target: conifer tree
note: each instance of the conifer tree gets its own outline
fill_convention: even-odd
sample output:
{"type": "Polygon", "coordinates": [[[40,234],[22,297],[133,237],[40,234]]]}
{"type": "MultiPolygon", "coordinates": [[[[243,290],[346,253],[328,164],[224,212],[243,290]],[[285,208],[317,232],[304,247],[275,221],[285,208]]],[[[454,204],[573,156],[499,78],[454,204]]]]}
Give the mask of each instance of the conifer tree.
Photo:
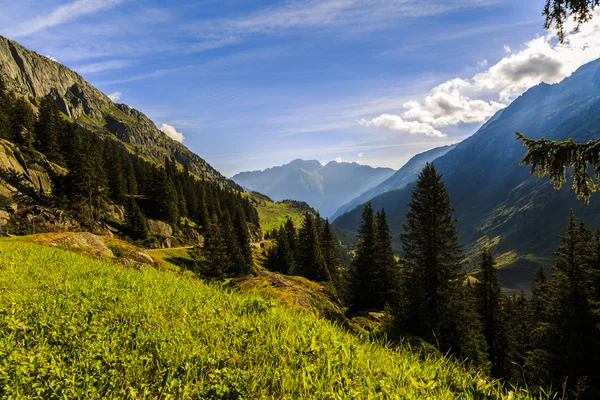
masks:
{"type": "MultiPolygon", "coordinates": [[[[532,296],[526,304],[525,314],[527,329],[527,333],[522,335],[516,342],[518,352],[521,356],[522,360],[522,365],[527,384],[535,386],[542,387],[546,385],[550,378],[550,355],[552,346],[549,325],[549,311],[552,307],[551,302],[552,297],[550,292],[551,288],[543,266],[539,266],[535,271],[531,286],[532,296]]],[[[519,315],[514,316],[518,318],[523,318],[519,315]]]]}
{"type": "Polygon", "coordinates": [[[241,252],[243,258],[243,262],[240,266],[238,273],[243,274],[251,272],[254,266],[253,256],[252,253],[252,249],[250,246],[250,236],[248,230],[248,226],[246,221],[242,213],[238,212],[236,216],[234,227],[236,232],[236,238],[240,246],[241,252]]]}
{"type": "MultiPolygon", "coordinates": [[[[596,385],[600,378],[598,367],[599,358],[598,353],[598,307],[594,300],[593,271],[594,256],[591,244],[591,234],[583,224],[577,224],[577,219],[571,211],[567,231],[561,238],[562,245],[557,249],[553,277],[550,284],[549,337],[547,351],[550,357],[550,378],[555,386],[560,386],[568,376],[568,389],[575,396],[583,386],[596,385]]],[[[600,387],[593,386],[587,390],[586,396],[599,396],[600,387]]]]}
{"type": "Polygon", "coordinates": [[[160,219],[168,222],[174,225],[178,225],[179,221],[178,198],[176,190],[165,169],[157,169],[154,174],[154,183],[151,192],[151,196],[154,201],[154,216],[160,219]]]}
{"type": "Polygon", "coordinates": [[[500,378],[510,378],[512,374],[511,351],[511,344],[509,340],[507,329],[508,319],[503,304],[503,299],[500,282],[497,275],[494,258],[490,249],[484,249],[481,254],[481,260],[479,266],[478,282],[474,284],[477,301],[477,307],[488,349],[488,353],[489,359],[492,364],[491,372],[493,377],[500,378]]]}
{"type": "Polygon", "coordinates": [[[139,207],[136,201],[132,197],[126,201],[125,206],[125,221],[126,227],[133,239],[146,239],[148,236],[148,230],[146,220],[139,207]]]}
{"type": "Polygon", "coordinates": [[[196,262],[196,273],[202,277],[213,279],[222,279],[226,277],[225,269],[228,265],[230,261],[223,235],[223,233],[216,216],[213,216],[210,222],[205,230],[203,247],[194,249],[192,256],[196,262]]]}
{"type": "Polygon", "coordinates": [[[296,250],[296,274],[303,276],[311,280],[323,282],[332,280],[326,267],[324,259],[322,255],[314,219],[310,213],[305,212],[302,225],[298,232],[298,246],[296,250]]]}
{"type": "Polygon", "coordinates": [[[33,130],[36,119],[32,109],[24,98],[13,99],[9,104],[9,124],[7,127],[10,131],[8,139],[18,144],[24,149],[31,149],[33,146],[33,130]]]}
{"type": "Polygon", "coordinates": [[[295,228],[293,220],[288,216],[284,225],[284,230],[287,237],[287,241],[289,245],[291,253],[295,255],[298,245],[298,237],[296,228],[295,228]]]}
{"type": "Polygon", "coordinates": [[[56,161],[60,159],[60,153],[58,143],[58,111],[55,105],[49,100],[45,98],[41,100],[37,121],[35,125],[35,141],[36,149],[45,155],[52,161],[56,161]]]}
{"type": "Polygon", "coordinates": [[[344,290],[344,285],[342,273],[342,263],[340,258],[340,254],[336,237],[327,218],[324,222],[321,231],[320,240],[321,250],[328,273],[338,296],[342,294],[344,290]]]}
{"type": "Polygon", "coordinates": [[[276,244],[274,248],[268,253],[268,268],[273,271],[280,272],[284,274],[291,274],[295,269],[295,258],[289,242],[288,232],[283,225],[274,235],[274,237],[276,244]]]}
{"type": "Polygon", "coordinates": [[[222,236],[227,254],[227,261],[222,266],[222,270],[226,276],[238,276],[242,271],[246,271],[247,267],[238,238],[237,233],[233,225],[230,214],[228,210],[224,210],[222,214],[221,218],[218,222],[221,227],[222,236]]]}
{"type": "Polygon", "coordinates": [[[380,289],[380,278],[374,269],[375,263],[375,252],[376,230],[377,230],[374,213],[371,203],[369,202],[364,206],[362,214],[362,219],[357,232],[357,242],[355,255],[351,264],[351,284],[350,294],[352,307],[355,311],[360,310],[381,309],[377,294],[380,289]]]}
{"type": "Polygon", "coordinates": [[[459,244],[449,196],[442,180],[442,176],[438,174],[433,164],[428,163],[421,172],[415,185],[401,238],[404,252],[403,263],[402,291],[405,302],[396,314],[396,326],[403,331],[420,336],[431,343],[438,343],[442,351],[452,350],[457,355],[468,358],[477,364],[483,362],[484,339],[471,317],[478,322],[475,311],[471,309],[472,293],[464,287],[465,276],[463,271],[464,257],[462,248],[459,244]]]}
{"type": "Polygon", "coordinates": [[[375,215],[376,224],[375,239],[373,251],[374,253],[374,264],[372,268],[376,278],[374,282],[378,287],[377,291],[373,294],[379,294],[379,299],[377,299],[377,308],[382,309],[387,305],[395,308],[399,293],[399,283],[398,264],[396,260],[392,245],[392,238],[387,220],[387,215],[384,208],[375,215]]]}

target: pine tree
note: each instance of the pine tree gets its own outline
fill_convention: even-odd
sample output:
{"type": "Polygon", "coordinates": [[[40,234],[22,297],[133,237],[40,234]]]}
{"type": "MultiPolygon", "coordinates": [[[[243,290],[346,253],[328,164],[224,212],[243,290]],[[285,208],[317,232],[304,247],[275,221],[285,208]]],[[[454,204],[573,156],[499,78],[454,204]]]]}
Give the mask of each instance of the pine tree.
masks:
{"type": "Polygon", "coordinates": [[[35,121],[35,116],[33,111],[30,106],[24,98],[18,98],[12,100],[9,105],[9,123],[8,127],[10,131],[8,139],[11,140],[26,149],[31,149],[33,146],[33,132],[35,121]]]}
{"type": "Polygon", "coordinates": [[[381,290],[380,283],[380,278],[376,273],[374,269],[375,263],[375,250],[376,232],[377,228],[375,220],[374,213],[371,203],[367,203],[363,208],[362,219],[357,232],[357,242],[355,255],[351,264],[351,286],[350,293],[352,310],[358,310],[381,309],[378,299],[377,293],[381,290]]]}
{"type": "Polygon", "coordinates": [[[199,276],[211,279],[224,279],[226,275],[225,268],[229,265],[230,259],[224,239],[222,230],[215,215],[213,216],[205,231],[203,247],[194,249],[191,256],[195,259],[196,265],[195,270],[199,276]]]}
{"type": "Polygon", "coordinates": [[[226,210],[222,212],[222,216],[218,222],[221,228],[222,235],[228,259],[222,266],[224,274],[229,277],[238,275],[247,269],[247,267],[241,247],[238,241],[237,233],[233,225],[229,211],[226,210]]]}
{"type": "Polygon", "coordinates": [[[125,223],[126,227],[133,239],[146,239],[148,236],[148,230],[146,220],[139,207],[136,201],[132,197],[126,201],[125,206],[125,223]]]}
{"type": "Polygon", "coordinates": [[[323,256],[325,264],[333,285],[336,291],[336,294],[341,295],[344,291],[344,285],[342,273],[342,263],[340,258],[340,254],[336,237],[327,218],[325,220],[321,230],[320,238],[321,252],[323,256]]]}
{"type": "Polygon", "coordinates": [[[438,174],[433,164],[428,163],[420,174],[413,191],[408,213],[401,238],[404,254],[402,262],[402,291],[405,303],[396,312],[396,325],[400,330],[422,337],[431,343],[438,343],[442,351],[452,350],[456,354],[478,363],[483,361],[484,338],[472,321],[467,319],[476,311],[469,308],[472,294],[464,288],[465,275],[463,271],[464,257],[462,248],[459,244],[449,196],[442,180],[442,176],[438,174]]]}
{"type": "Polygon", "coordinates": [[[511,347],[507,330],[508,320],[503,304],[503,299],[500,282],[497,275],[494,258],[490,249],[483,249],[479,266],[478,282],[474,285],[475,289],[477,301],[477,307],[488,349],[488,353],[489,359],[492,364],[491,372],[493,377],[500,378],[509,378],[512,376],[511,347]]]}
{"type": "Polygon", "coordinates": [[[321,252],[320,246],[313,216],[307,212],[304,215],[302,226],[298,232],[298,246],[296,252],[296,274],[303,276],[311,280],[325,282],[331,279],[327,270],[323,256],[321,252]]]}
{"type": "MultiPolygon", "coordinates": [[[[599,332],[598,327],[598,307],[594,300],[593,275],[594,254],[591,244],[591,234],[583,224],[577,224],[577,219],[571,211],[567,231],[561,238],[562,245],[557,249],[553,277],[550,284],[549,337],[546,350],[550,357],[550,378],[555,386],[561,385],[568,376],[568,388],[575,396],[582,386],[593,385],[600,381],[598,347],[599,332]]],[[[600,393],[600,386],[593,386],[587,390],[586,396],[597,398],[600,393]]]]}
{"type": "Polygon", "coordinates": [[[35,145],[37,150],[46,155],[48,159],[55,161],[60,160],[61,156],[58,144],[58,111],[55,105],[49,100],[45,98],[41,100],[37,121],[35,125],[35,145]]]}
{"type": "Polygon", "coordinates": [[[242,213],[238,212],[236,216],[234,227],[236,234],[236,238],[240,247],[243,259],[243,263],[240,265],[239,274],[245,274],[251,272],[254,266],[253,256],[252,251],[250,244],[250,239],[247,222],[246,222],[242,213]]]}
{"type": "Polygon", "coordinates": [[[291,274],[295,269],[295,258],[289,242],[288,233],[284,226],[283,226],[273,235],[276,243],[274,248],[268,253],[267,264],[269,270],[286,274],[291,274]]]}
{"type": "Polygon", "coordinates": [[[168,222],[174,225],[178,225],[179,221],[178,198],[176,190],[165,169],[157,169],[154,175],[154,183],[150,193],[151,197],[154,201],[154,215],[155,217],[168,222]]]}
{"type": "Polygon", "coordinates": [[[395,307],[399,297],[399,283],[398,264],[396,260],[392,245],[392,238],[387,220],[387,215],[384,208],[375,215],[376,224],[375,241],[373,250],[374,252],[374,260],[373,271],[376,276],[374,283],[378,286],[376,293],[380,295],[377,301],[377,308],[382,309],[387,305],[395,307]]]}
{"type": "MultiPolygon", "coordinates": [[[[550,353],[552,349],[552,345],[549,327],[549,311],[551,307],[551,301],[550,286],[543,266],[539,266],[534,275],[531,286],[532,296],[526,304],[525,312],[526,328],[527,333],[523,334],[516,343],[518,353],[522,359],[521,364],[525,375],[526,383],[530,385],[541,387],[545,386],[550,378],[550,353]]],[[[515,316],[522,319],[523,317],[515,316]]]]}

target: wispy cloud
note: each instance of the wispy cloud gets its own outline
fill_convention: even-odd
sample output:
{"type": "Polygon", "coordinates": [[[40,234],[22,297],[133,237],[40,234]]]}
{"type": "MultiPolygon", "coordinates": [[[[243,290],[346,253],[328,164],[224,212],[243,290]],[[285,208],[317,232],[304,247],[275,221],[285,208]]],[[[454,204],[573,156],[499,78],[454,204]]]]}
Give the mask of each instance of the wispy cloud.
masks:
{"type": "MultiPolygon", "coordinates": [[[[354,27],[362,31],[366,30],[381,29],[400,19],[415,18],[433,16],[460,9],[486,6],[496,3],[496,0],[427,0],[419,2],[408,0],[332,0],[326,1],[318,0],[298,1],[287,1],[282,5],[267,7],[246,15],[210,21],[198,24],[189,25],[185,28],[201,37],[205,36],[225,38],[222,45],[227,45],[232,41],[238,42],[250,36],[309,29],[316,30],[334,29],[354,27]]],[[[209,43],[218,43],[213,40],[209,43]]]]}
{"type": "MultiPolygon", "coordinates": [[[[423,133],[429,136],[440,136],[440,129],[461,124],[478,123],[485,121],[529,88],[542,82],[556,83],[568,76],[584,64],[600,57],[600,10],[597,10],[592,21],[584,25],[577,31],[573,31],[575,24],[571,21],[567,24],[566,31],[572,31],[563,44],[557,42],[553,32],[527,42],[519,52],[509,54],[485,71],[470,78],[456,78],[443,83],[433,88],[422,101],[411,100],[403,104],[404,111],[398,115],[383,114],[370,120],[360,119],[359,124],[366,126],[381,126],[411,133],[423,133]]],[[[504,49],[507,53],[512,50],[504,45],[504,49]]]]}
{"type": "Polygon", "coordinates": [[[110,84],[117,84],[142,80],[161,77],[170,74],[190,70],[194,70],[197,75],[205,74],[217,71],[223,71],[240,64],[246,64],[280,55],[284,52],[283,48],[276,46],[242,51],[208,61],[204,63],[196,63],[173,68],[161,69],[129,77],[122,79],[103,82],[99,82],[99,84],[109,85],[110,84]]]}
{"type": "Polygon", "coordinates": [[[133,63],[128,60],[114,60],[110,61],[88,64],[72,68],[79,73],[84,74],[90,74],[102,72],[110,70],[122,69],[129,66],[133,63]]]}
{"type": "Polygon", "coordinates": [[[10,32],[10,36],[17,38],[30,35],[44,29],[60,25],[86,15],[90,15],[100,11],[112,8],[124,2],[126,0],[77,0],[58,7],[48,14],[36,17],[26,21],[17,26],[10,32]]]}

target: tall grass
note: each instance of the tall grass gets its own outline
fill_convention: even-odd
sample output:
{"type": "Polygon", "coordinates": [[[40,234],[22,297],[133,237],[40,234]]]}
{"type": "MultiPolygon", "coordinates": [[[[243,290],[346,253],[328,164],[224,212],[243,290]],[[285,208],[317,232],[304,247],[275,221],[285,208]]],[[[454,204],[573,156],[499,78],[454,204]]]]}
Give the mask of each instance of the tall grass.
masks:
{"type": "Polygon", "coordinates": [[[0,397],[5,398],[161,398],[276,399],[441,399],[528,398],[525,392],[509,393],[497,384],[449,359],[431,355],[422,357],[406,348],[395,350],[348,333],[326,321],[315,318],[313,314],[290,309],[253,295],[230,292],[218,286],[208,286],[194,279],[156,270],[134,270],[63,250],[5,239],[0,242],[0,397]]]}

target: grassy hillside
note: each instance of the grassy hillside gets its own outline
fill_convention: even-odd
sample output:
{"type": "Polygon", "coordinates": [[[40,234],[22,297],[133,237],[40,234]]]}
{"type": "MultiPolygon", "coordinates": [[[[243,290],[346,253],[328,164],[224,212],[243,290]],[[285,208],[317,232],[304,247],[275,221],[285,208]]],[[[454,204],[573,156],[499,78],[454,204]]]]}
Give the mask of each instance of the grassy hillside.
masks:
{"type": "Polygon", "coordinates": [[[317,213],[307,204],[302,202],[287,200],[279,202],[274,202],[268,197],[258,193],[254,192],[249,194],[252,202],[258,211],[261,228],[264,233],[277,229],[290,217],[298,228],[301,224],[303,214],[307,211],[313,213],[317,213]]]}
{"type": "Polygon", "coordinates": [[[231,399],[269,398],[285,399],[400,398],[479,398],[527,398],[525,393],[507,393],[496,384],[450,360],[432,355],[420,355],[405,348],[393,350],[350,334],[310,313],[297,311],[253,295],[234,293],[217,286],[208,286],[195,279],[150,268],[137,270],[65,250],[5,239],[0,242],[0,387],[4,398],[208,398],[231,399]]]}

